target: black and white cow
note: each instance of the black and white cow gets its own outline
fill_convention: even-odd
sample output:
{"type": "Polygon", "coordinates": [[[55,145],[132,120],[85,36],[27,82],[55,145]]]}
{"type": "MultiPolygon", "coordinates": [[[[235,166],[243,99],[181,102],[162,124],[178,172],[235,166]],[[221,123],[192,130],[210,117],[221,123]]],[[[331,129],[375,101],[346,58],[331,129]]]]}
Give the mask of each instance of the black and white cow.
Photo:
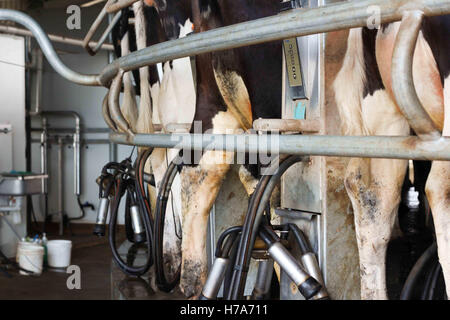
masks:
{"type": "MultiPolygon", "coordinates": [[[[252,128],[253,120],[259,118],[281,118],[281,78],[282,52],[281,41],[270,43],[200,55],[196,57],[197,89],[196,111],[194,121],[201,121],[203,132],[207,131],[219,134],[231,134],[252,128]]],[[[223,180],[230,167],[234,156],[233,152],[207,151],[202,156],[198,164],[184,167],[181,173],[183,227],[181,289],[188,298],[198,296],[207,277],[206,238],[207,222],[210,210],[216,198],[223,180]]],[[[280,1],[272,0],[251,1],[247,0],[192,0],[192,8],[195,32],[201,32],[220,27],[277,14],[280,1]]],[[[252,193],[255,186],[256,171],[241,167],[240,176],[248,193],[252,193]]]]}
{"type": "MultiPolygon", "coordinates": [[[[410,135],[410,126],[396,104],[392,89],[391,66],[394,45],[400,22],[381,26],[380,30],[363,28],[351,29],[348,38],[347,50],[342,67],[334,82],[335,95],[344,135],[410,135]]],[[[400,201],[402,184],[405,176],[407,165],[407,160],[371,159],[352,158],[349,163],[346,174],[345,185],[354,209],[361,273],[361,298],[366,299],[386,299],[386,251],[391,235],[400,201]]],[[[413,72],[414,83],[420,101],[437,128],[446,136],[450,136],[450,16],[424,17],[414,55],[413,72]]],[[[450,162],[434,161],[426,186],[426,192],[433,214],[438,245],[439,257],[444,273],[447,289],[447,296],[450,296],[450,162]]]]}
{"type": "MultiPolygon", "coordinates": [[[[281,70],[282,56],[281,41],[271,43],[195,56],[196,92],[193,88],[192,75],[189,71],[189,58],[181,59],[166,63],[163,68],[163,78],[157,83],[150,76],[153,112],[157,111],[164,130],[166,124],[175,122],[201,122],[202,132],[225,133],[233,133],[251,128],[254,118],[281,118],[281,70]]],[[[230,152],[207,151],[203,154],[199,162],[184,167],[181,173],[181,188],[182,244],[182,266],[180,286],[186,297],[194,297],[200,294],[207,275],[206,246],[206,232],[208,215],[234,155],[230,152]]],[[[151,26],[147,22],[147,35],[157,34],[159,42],[185,36],[189,28],[188,20],[194,21],[193,32],[201,32],[220,27],[276,14],[278,14],[280,0],[261,0],[256,2],[247,0],[145,0],[145,5],[155,8],[158,15],[158,22],[151,26]]],[[[151,161],[157,184],[162,176],[167,162],[174,158],[175,152],[167,156],[163,150],[154,150],[151,161]]],[[[165,233],[165,246],[168,260],[176,265],[177,246],[170,223],[175,223],[166,220],[166,229],[171,230],[172,235],[165,233]]],[[[252,193],[256,183],[257,171],[250,166],[240,169],[240,176],[248,193],[252,193]]],[[[150,132],[142,129],[142,125],[148,121],[148,117],[139,117],[136,127],[138,132],[150,132]]],[[[141,104],[139,114],[150,111],[143,109],[141,104]]],[[[147,110],[152,106],[148,103],[147,110]]]]}

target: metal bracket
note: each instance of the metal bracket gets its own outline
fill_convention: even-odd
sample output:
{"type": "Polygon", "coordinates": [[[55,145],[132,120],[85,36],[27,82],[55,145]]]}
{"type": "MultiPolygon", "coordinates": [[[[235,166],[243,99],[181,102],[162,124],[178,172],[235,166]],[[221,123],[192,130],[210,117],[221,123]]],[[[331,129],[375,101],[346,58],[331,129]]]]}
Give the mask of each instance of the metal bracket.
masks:
{"type": "Polygon", "coordinates": [[[277,208],[276,207],[275,212],[278,216],[291,219],[298,219],[310,221],[312,220],[314,216],[320,216],[321,214],[322,213],[299,210],[298,210],[287,208],[277,208]]]}

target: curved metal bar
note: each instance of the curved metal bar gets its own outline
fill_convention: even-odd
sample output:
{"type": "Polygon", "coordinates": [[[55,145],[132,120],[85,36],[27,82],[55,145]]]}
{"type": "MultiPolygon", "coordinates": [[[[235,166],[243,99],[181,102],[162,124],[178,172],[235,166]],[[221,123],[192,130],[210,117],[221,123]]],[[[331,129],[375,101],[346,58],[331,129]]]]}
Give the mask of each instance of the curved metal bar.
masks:
{"type": "Polygon", "coordinates": [[[109,106],[108,101],[109,91],[105,96],[102,103],[102,113],[104,120],[110,129],[116,132],[118,131],[115,124],[112,120],[109,111],[109,106]]]}
{"type": "Polygon", "coordinates": [[[240,47],[289,38],[344,29],[367,26],[367,22],[371,15],[368,7],[374,5],[380,8],[380,24],[401,20],[403,11],[407,9],[419,9],[424,11],[427,16],[450,14],[450,0],[422,0],[408,1],[402,0],[398,1],[386,0],[363,0],[361,1],[345,1],[316,8],[291,10],[277,15],[194,34],[188,37],[157,44],[135,52],[114,61],[103,70],[100,79],[103,85],[107,86],[120,69],[127,71],[145,66],[189,56],[205,53],[240,47]]]}
{"type": "Polygon", "coordinates": [[[90,50],[93,51],[95,55],[101,48],[103,44],[104,44],[112,30],[119,20],[120,20],[121,16],[121,11],[119,11],[114,17],[111,22],[105,30],[104,32],[95,46],[90,50]]]}
{"type": "Polygon", "coordinates": [[[106,9],[107,6],[115,1],[116,0],[108,0],[104,7],[102,9],[97,17],[94,21],[83,40],[83,46],[88,53],[93,56],[97,53],[91,48],[90,43],[91,40],[103,20],[107,14],[106,9]]]}
{"type": "Polygon", "coordinates": [[[13,21],[23,26],[32,32],[35,37],[48,61],[55,71],[68,80],[75,83],[88,86],[100,86],[99,75],[86,75],[78,73],[68,68],[60,59],[56,53],[47,35],[46,34],[35,20],[29,16],[21,12],[8,9],[0,9],[0,21],[5,20],[13,21]]]}
{"type": "Polygon", "coordinates": [[[117,2],[112,4],[108,6],[106,6],[106,11],[109,13],[115,13],[120,10],[127,7],[140,0],[118,0],[117,2]]]}
{"type": "Polygon", "coordinates": [[[398,105],[411,127],[420,138],[425,139],[437,139],[442,136],[434,124],[432,120],[421,104],[414,86],[413,77],[413,58],[419,32],[421,28],[423,17],[423,12],[418,10],[404,12],[401,24],[398,32],[393,54],[391,75],[392,79],[392,89],[398,105]]]}
{"type": "MultiPolygon", "coordinates": [[[[340,2],[316,8],[291,10],[281,14],[212,30],[192,35],[192,36],[162,43],[134,52],[113,62],[106,67],[100,75],[81,75],[69,69],[62,63],[52,47],[48,38],[36,22],[27,15],[17,11],[5,9],[0,9],[0,20],[11,20],[23,25],[37,37],[39,43],[49,62],[58,73],[70,81],[84,85],[100,85],[108,87],[120,69],[127,71],[169,60],[211,52],[251,45],[294,37],[365,26],[372,13],[366,9],[373,4],[380,8],[379,23],[387,23],[401,20],[404,10],[421,10],[428,16],[450,14],[450,0],[419,0],[411,1],[401,0],[397,1],[387,0],[362,0],[340,2]]],[[[108,5],[116,0],[108,0],[108,5]]]]}
{"type": "Polygon", "coordinates": [[[124,73],[121,69],[112,82],[108,96],[109,111],[111,116],[111,118],[116,125],[118,129],[122,130],[123,132],[127,133],[132,136],[135,136],[131,129],[129,124],[121,112],[119,100],[122,83],[122,78],[124,73]]]}

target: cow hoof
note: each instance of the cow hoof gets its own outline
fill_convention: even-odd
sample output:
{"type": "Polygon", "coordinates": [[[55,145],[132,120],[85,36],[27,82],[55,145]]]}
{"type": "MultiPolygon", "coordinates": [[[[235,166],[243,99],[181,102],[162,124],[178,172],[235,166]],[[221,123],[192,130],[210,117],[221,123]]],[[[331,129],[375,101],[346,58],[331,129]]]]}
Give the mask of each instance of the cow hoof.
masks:
{"type": "Polygon", "coordinates": [[[180,284],[180,288],[184,295],[189,299],[197,299],[201,292],[206,279],[206,269],[201,263],[187,260],[188,261],[184,261],[181,274],[180,284]]]}

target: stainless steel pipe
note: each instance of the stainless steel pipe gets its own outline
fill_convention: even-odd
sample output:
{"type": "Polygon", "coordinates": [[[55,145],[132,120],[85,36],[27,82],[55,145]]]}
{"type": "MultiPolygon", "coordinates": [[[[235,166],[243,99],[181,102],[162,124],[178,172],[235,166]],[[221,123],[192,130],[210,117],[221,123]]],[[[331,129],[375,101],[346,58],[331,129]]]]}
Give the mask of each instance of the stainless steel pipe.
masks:
{"type": "Polygon", "coordinates": [[[437,139],[442,136],[430,117],[421,104],[414,86],[413,77],[413,59],[417,40],[422,24],[423,16],[423,12],[418,10],[404,12],[401,24],[396,39],[392,60],[392,89],[398,105],[411,127],[419,137],[426,139],[437,139]]]}
{"type": "Polygon", "coordinates": [[[83,45],[82,45],[90,55],[95,55],[95,53],[92,49],[89,44],[92,38],[101,24],[101,23],[107,14],[106,9],[107,6],[115,1],[116,0],[108,0],[104,7],[102,9],[97,17],[94,21],[83,40],[83,45]]]}
{"type": "Polygon", "coordinates": [[[281,14],[195,34],[191,36],[154,45],[132,53],[113,62],[105,68],[100,75],[83,75],[71,70],[64,65],[56,54],[47,36],[34,19],[20,12],[7,9],[0,9],[0,20],[9,20],[17,22],[33,32],[43,51],[52,66],[60,75],[73,82],[84,85],[102,85],[108,87],[112,80],[120,70],[128,71],[152,64],[198,54],[245,46],[282,39],[357,27],[366,26],[372,13],[366,9],[371,6],[378,6],[380,10],[380,23],[387,23],[400,20],[406,10],[421,10],[428,16],[450,14],[450,2],[446,0],[365,0],[363,1],[347,1],[316,8],[291,10],[281,14]]]}
{"type": "MultiPolygon", "coordinates": [[[[41,133],[40,143],[41,157],[41,173],[44,174],[48,174],[48,157],[47,153],[48,147],[47,141],[48,142],[47,121],[47,120],[44,116],[42,119],[42,127],[43,129],[41,133]]],[[[43,193],[46,194],[48,193],[48,184],[47,179],[43,179],[42,181],[42,185],[43,193]]]]}
{"type": "Polygon", "coordinates": [[[192,35],[188,37],[157,44],[135,52],[116,60],[105,68],[100,76],[101,85],[107,86],[120,69],[128,71],[144,66],[193,55],[262,43],[282,39],[357,27],[366,26],[371,15],[367,8],[376,4],[380,9],[380,23],[386,23],[401,20],[404,10],[418,9],[423,11],[427,16],[450,14],[450,2],[446,0],[366,0],[364,1],[347,1],[316,8],[291,10],[277,15],[220,28],[192,35]]]}
{"type": "Polygon", "coordinates": [[[131,129],[130,125],[123,115],[120,106],[119,102],[120,96],[120,92],[122,85],[122,80],[124,72],[121,70],[116,76],[113,81],[109,90],[108,97],[109,113],[113,122],[117,127],[120,130],[127,133],[132,136],[134,134],[131,129]]]}
{"type": "Polygon", "coordinates": [[[58,74],[70,81],[78,84],[90,86],[99,86],[100,84],[98,75],[84,75],[76,72],[67,67],[60,59],[56,53],[47,35],[33,18],[21,12],[7,9],[0,9],[0,21],[6,20],[13,21],[23,26],[32,32],[40,46],[48,61],[58,74]]]}
{"type": "Polygon", "coordinates": [[[116,13],[112,20],[110,21],[108,26],[103,33],[95,46],[88,46],[92,49],[90,51],[94,53],[95,54],[99,51],[102,45],[104,44],[115,25],[120,20],[121,16],[121,12],[117,12],[119,13],[116,13]]]}
{"type": "Polygon", "coordinates": [[[118,11],[130,6],[134,3],[141,0],[118,0],[118,1],[109,5],[105,6],[107,13],[114,13],[118,12],[118,11]]]}
{"type": "Polygon", "coordinates": [[[73,135],[74,163],[74,192],[77,196],[81,194],[81,133],[81,119],[80,115],[76,112],[72,111],[41,111],[41,116],[45,118],[51,116],[66,116],[73,117],[75,121],[75,132],[73,135]]]}
{"type": "MultiPolygon", "coordinates": [[[[52,34],[48,34],[49,39],[53,42],[60,43],[77,46],[83,46],[83,41],[79,39],[71,38],[52,34]]],[[[29,36],[34,37],[34,34],[32,32],[25,29],[7,26],[0,25],[0,32],[10,34],[16,35],[29,36]]],[[[104,50],[113,51],[114,49],[113,45],[109,43],[100,45],[100,49],[104,50]]],[[[99,43],[97,42],[90,42],[91,47],[99,46],[99,43]]]]}
{"type": "Polygon", "coordinates": [[[58,140],[58,182],[57,186],[58,190],[58,211],[57,213],[60,218],[59,231],[59,235],[62,236],[64,231],[64,205],[63,182],[63,152],[64,146],[62,137],[59,137],[58,140]]]}
{"type": "Polygon", "coordinates": [[[199,150],[208,149],[255,153],[261,152],[285,154],[346,157],[379,158],[425,160],[450,160],[450,138],[442,137],[436,140],[426,141],[414,136],[338,136],[316,135],[273,135],[237,134],[224,135],[219,134],[137,134],[133,136],[117,133],[109,133],[110,140],[115,143],[148,147],[173,148],[191,150],[199,150]]]}
{"type": "Polygon", "coordinates": [[[42,51],[38,48],[34,48],[36,49],[33,49],[33,61],[32,66],[34,69],[36,73],[35,99],[35,106],[34,111],[29,111],[29,115],[33,116],[35,115],[39,115],[41,111],[42,93],[43,70],[43,55],[42,51]]]}

